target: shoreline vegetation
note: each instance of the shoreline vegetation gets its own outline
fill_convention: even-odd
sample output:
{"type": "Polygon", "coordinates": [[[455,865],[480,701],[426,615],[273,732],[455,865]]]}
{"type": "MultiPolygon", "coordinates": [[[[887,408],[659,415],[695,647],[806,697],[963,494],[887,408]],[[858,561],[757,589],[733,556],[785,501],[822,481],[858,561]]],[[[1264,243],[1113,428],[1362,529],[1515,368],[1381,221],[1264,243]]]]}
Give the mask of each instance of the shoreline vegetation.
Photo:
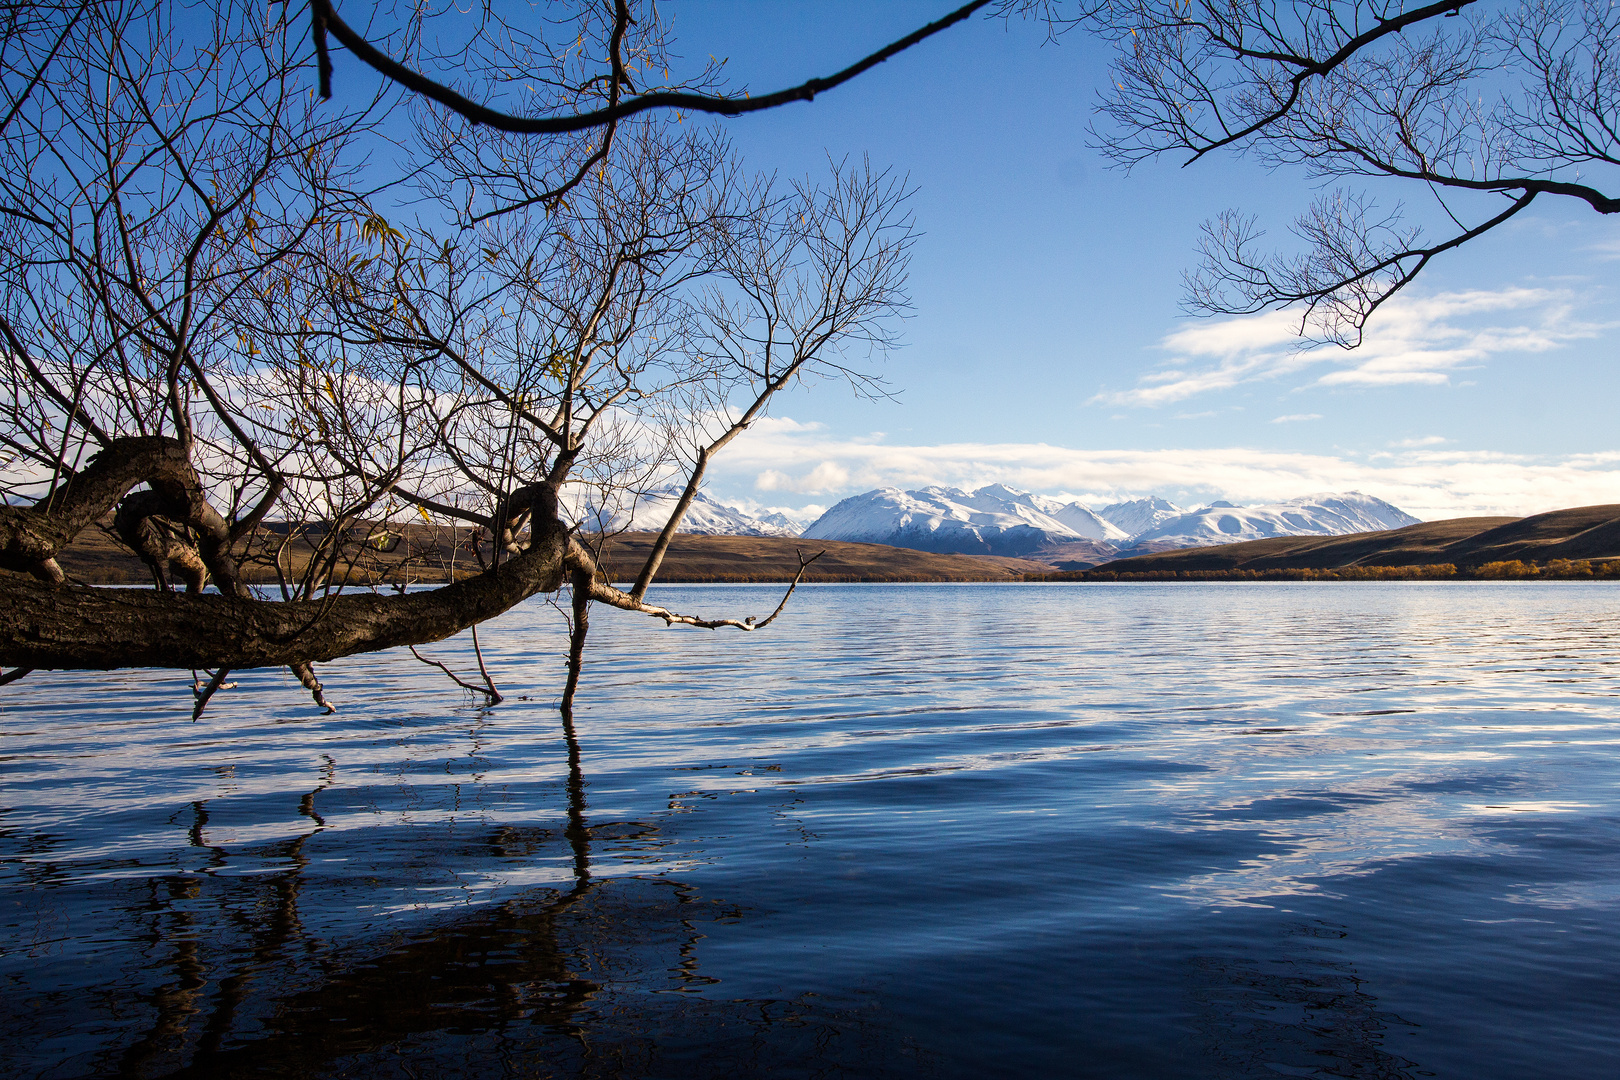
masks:
{"type": "Polygon", "coordinates": [[[1173,570],[1112,572],[1104,568],[1088,571],[1069,571],[1050,574],[1026,574],[1022,580],[1040,582],[1148,582],[1303,581],[1307,582],[1370,581],[1483,581],[1532,579],[1551,580],[1620,580],[1620,559],[1599,560],[1551,560],[1547,564],[1512,560],[1492,562],[1475,567],[1461,567],[1448,563],[1401,566],[1352,566],[1333,568],[1276,568],[1260,570],[1231,569],[1219,570],[1173,570]]]}

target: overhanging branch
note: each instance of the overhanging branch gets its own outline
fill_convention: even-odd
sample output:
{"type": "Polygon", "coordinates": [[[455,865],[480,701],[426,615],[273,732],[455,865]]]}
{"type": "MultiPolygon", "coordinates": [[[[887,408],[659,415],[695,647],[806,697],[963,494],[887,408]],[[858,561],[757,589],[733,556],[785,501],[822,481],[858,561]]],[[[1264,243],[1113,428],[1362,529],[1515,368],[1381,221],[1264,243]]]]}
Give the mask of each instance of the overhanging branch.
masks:
{"type": "Polygon", "coordinates": [[[325,36],[328,31],[363,62],[387,78],[452,110],[472,122],[516,134],[565,134],[597,127],[652,109],[674,109],[727,116],[762,111],[798,101],[811,101],[819,94],[839,86],[914,45],[962,21],[993,1],[975,0],[901,38],[835,74],[760,97],[734,98],[677,91],[662,91],[636,96],[600,109],[569,115],[541,117],[515,116],[484,106],[400,63],[379,50],[338,16],[329,0],[311,0],[312,36],[318,53],[322,98],[331,98],[331,66],[325,36]]]}

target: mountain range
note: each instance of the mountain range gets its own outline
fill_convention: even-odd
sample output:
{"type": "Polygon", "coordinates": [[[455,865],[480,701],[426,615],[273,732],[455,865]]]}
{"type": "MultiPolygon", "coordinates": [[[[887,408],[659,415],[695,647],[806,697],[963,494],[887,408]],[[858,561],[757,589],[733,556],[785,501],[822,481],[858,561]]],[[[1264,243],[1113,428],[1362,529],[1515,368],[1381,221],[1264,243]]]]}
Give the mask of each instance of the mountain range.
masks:
{"type": "MultiPolygon", "coordinates": [[[[1316,494],[1275,504],[1243,507],[1222,500],[1189,511],[1157,496],[1119,502],[1094,510],[1077,501],[1063,501],[995,483],[971,491],[937,485],[910,491],[883,487],[842,500],[803,530],[781,513],[758,517],[699,493],[681,526],[681,534],[780,537],[873,543],[935,553],[1038,557],[1059,568],[1074,569],[1116,558],[1180,548],[1201,547],[1282,536],[1334,536],[1405,527],[1419,520],[1384,501],[1358,492],[1316,494]]],[[[657,530],[665,522],[679,497],[679,488],[667,487],[641,497],[628,507],[610,511],[587,508],[588,527],[613,532],[657,530]]]]}
{"type": "Polygon", "coordinates": [[[938,552],[1024,556],[1086,540],[1089,561],[1126,552],[1209,546],[1277,536],[1329,536],[1405,527],[1419,521],[1390,504],[1358,492],[1317,494],[1270,505],[1243,508],[1222,500],[1190,511],[1157,497],[1117,503],[1095,512],[1078,502],[1065,503],[997,484],[967,492],[955,488],[929,487],[909,492],[887,487],[842,500],[803,532],[805,538],[871,542],[938,552]]]}
{"type": "Polygon", "coordinates": [[[1251,570],[1336,569],[1351,567],[1400,567],[1449,562],[1461,570],[1501,561],[1604,560],[1620,558],[1620,505],[1609,504],[1570,508],[1522,518],[1500,517],[1460,518],[1414,524],[1398,529],[1349,535],[1277,537],[1145,555],[1109,563],[1107,571],[1120,573],[1251,570]]]}
{"type": "Polygon", "coordinates": [[[1177,548],[1210,546],[1280,536],[1330,536],[1395,529],[1419,523],[1418,519],[1381,500],[1358,492],[1322,493],[1259,507],[1239,507],[1223,500],[1167,519],[1132,537],[1132,544],[1170,544],[1177,548]]]}
{"type": "Polygon", "coordinates": [[[1157,497],[1149,497],[1130,501],[1114,503],[1104,507],[1096,513],[1121,529],[1130,537],[1135,537],[1156,527],[1165,521],[1179,516],[1184,513],[1183,509],[1168,501],[1157,497]]]}
{"type": "Polygon", "coordinates": [[[930,487],[908,492],[895,488],[878,489],[842,500],[804,530],[803,538],[867,542],[942,553],[1024,555],[1051,544],[1077,540],[1124,541],[1129,535],[1079,503],[1066,503],[996,484],[970,492],[948,487],[930,487]]]}

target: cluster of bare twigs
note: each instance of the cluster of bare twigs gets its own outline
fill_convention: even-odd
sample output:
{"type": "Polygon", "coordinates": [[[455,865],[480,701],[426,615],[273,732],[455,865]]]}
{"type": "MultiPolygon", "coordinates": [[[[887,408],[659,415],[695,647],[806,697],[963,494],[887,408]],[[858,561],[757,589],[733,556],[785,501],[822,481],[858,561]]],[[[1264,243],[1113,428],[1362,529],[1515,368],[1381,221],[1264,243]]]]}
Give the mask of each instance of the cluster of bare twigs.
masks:
{"type": "Polygon", "coordinates": [[[1276,306],[1297,306],[1303,335],[1353,347],[1371,315],[1437,257],[1499,227],[1542,197],[1574,198],[1602,215],[1620,211],[1614,169],[1620,161],[1620,15],[1608,0],[1448,0],[1414,6],[1395,0],[1297,0],[1283,5],[1247,0],[1116,0],[1066,17],[1111,36],[1119,45],[1102,111],[1110,123],[1094,129],[1101,149],[1123,167],[1168,153],[1190,164],[1219,149],[1232,149],[1269,167],[1302,166],[1314,179],[1412,187],[1434,199],[1448,231],[1433,240],[1364,190],[1335,185],[1291,225],[1299,249],[1279,252],[1267,245],[1257,217],[1233,210],[1205,226],[1201,268],[1188,275],[1188,306],[1200,313],[1249,313],[1276,306]]]}

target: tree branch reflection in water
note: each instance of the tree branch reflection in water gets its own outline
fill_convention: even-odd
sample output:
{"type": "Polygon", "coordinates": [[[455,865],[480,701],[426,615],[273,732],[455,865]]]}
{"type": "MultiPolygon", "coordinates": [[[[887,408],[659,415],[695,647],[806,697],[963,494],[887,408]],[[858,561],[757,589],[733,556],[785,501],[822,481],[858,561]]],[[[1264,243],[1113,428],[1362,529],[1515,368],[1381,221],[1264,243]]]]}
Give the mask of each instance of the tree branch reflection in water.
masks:
{"type": "MultiPolygon", "coordinates": [[[[311,929],[300,910],[308,903],[331,907],[332,877],[311,872],[310,842],[327,829],[318,797],[334,783],[336,763],[326,756],[319,784],[298,798],[297,814],[313,827],[272,845],[238,849],[210,834],[209,800],[196,800],[171,820],[186,830],[187,846],[206,851],[206,870],[120,880],[102,917],[116,940],[98,945],[88,969],[39,987],[16,986],[28,1003],[0,1025],[0,1050],[41,1074],[152,1077],[432,1075],[642,1076],[673,1066],[700,1075],[767,1070],[773,1075],[839,1075],[848,1067],[872,1076],[870,1026],[857,1011],[826,1008],[813,1000],[720,1001],[693,992],[717,983],[698,971],[697,947],[706,924],[738,916],[736,907],[705,900],[694,887],[664,878],[592,877],[592,842],[656,842],[657,826],[639,822],[591,825],[579,743],[572,715],[566,715],[566,825],[560,832],[501,824],[485,829],[471,853],[452,830],[427,838],[417,826],[410,844],[434,860],[456,865],[470,858],[530,863],[563,839],[574,882],[399,932],[382,919],[357,929],[358,913],[311,929]],[[275,865],[273,873],[240,873],[232,859],[275,865]]],[[[345,853],[369,839],[350,835],[345,853]]]]}

